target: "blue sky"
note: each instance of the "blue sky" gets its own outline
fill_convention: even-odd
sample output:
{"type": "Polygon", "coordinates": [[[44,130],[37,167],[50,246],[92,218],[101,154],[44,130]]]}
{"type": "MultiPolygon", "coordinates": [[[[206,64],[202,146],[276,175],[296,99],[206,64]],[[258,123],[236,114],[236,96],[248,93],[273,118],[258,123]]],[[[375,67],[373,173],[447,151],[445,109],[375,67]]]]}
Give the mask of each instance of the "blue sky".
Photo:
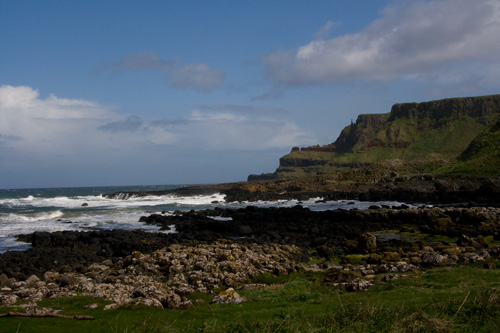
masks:
{"type": "Polygon", "coordinates": [[[360,1],[108,1],[81,0],[55,1],[2,0],[0,6],[0,188],[158,184],[215,183],[245,180],[249,173],[274,172],[280,158],[294,146],[324,145],[333,142],[344,127],[362,113],[386,113],[394,103],[425,101],[451,97],[497,94],[500,81],[500,2],[496,0],[360,1]]]}

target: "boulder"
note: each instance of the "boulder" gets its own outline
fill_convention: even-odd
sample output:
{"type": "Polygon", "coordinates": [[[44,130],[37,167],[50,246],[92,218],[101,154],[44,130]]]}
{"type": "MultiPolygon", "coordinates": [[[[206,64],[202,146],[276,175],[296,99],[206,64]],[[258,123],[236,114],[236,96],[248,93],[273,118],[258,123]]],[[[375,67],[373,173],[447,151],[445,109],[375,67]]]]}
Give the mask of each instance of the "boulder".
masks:
{"type": "Polygon", "coordinates": [[[223,291],[222,291],[218,294],[212,299],[211,304],[238,304],[243,302],[247,300],[245,298],[240,296],[234,289],[235,288],[228,288],[227,290],[223,291]]]}
{"type": "Polygon", "coordinates": [[[180,306],[182,301],[181,297],[177,294],[172,292],[166,298],[166,306],[169,308],[174,309],[178,309],[180,306]]]}
{"type": "Polygon", "coordinates": [[[376,236],[370,233],[365,233],[361,235],[359,242],[359,248],[361,252],[368,253],[372,253],[376,252],[377,247],[377,243],[376,236]]]}
{"type": "Polygon", "coordinates": [[[11,293],[5,293],[7,294],[0,293],[0,305],[4,305],[3,306],[7,305],[11,305],[16,303],[19,299],[20,298],[16,295],[11,293]]]}
{"type": "Polygon", "coordinates": [[[238,230],[239,234],[243,235],[247,235],[252,234],[252,228],[250,226],[246,225],[243,225],[238,228],[238,230]]]}
{"type": "Polygon", "coordinates": [[[374,286],[374,282],[363,279],[358,278],[349,283],[346,284],[345,287],[347,291],[355,292],[359,292],[366,291],[372,287],[374,286]]]}
{"type": "Polygon", "coordinates": [[[421,257],[422,263],[423,265],[432,266],[443,266],[448,264],[449,260],[448,256],[442,255],[438,253],[432,252],[425,252],[421,257]]]}

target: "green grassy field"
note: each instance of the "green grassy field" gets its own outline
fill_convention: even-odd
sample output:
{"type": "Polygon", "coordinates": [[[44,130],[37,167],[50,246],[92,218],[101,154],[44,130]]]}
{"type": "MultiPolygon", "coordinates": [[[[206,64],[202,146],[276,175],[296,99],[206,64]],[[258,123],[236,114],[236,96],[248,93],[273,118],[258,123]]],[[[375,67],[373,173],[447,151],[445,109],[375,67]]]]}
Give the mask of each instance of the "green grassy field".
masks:
{"type": "MultiPolygon", "coordinates": [[[[419,273],[409,274],[408,278],[378,283],[370,291],[354,293],[338,291],[321,283],[326,272],[305,272],[277,277],[269,275],[259,277],[255,282],[264,283],[268,286],[239,291],[248,301],[235,305],[210,305],[211,295],[198,294],[190,296],[193,300],[203,299],[205,303],[195,305],[194,309],[177,310],[130,306],[104,312],[103,307],[108,303],[102,300],[83,297],[44,300],[37,305],[62,310],[61,315],[92,315],[95,320],[79,320],[58,318],[31,318],[9,317],[0,318],[1,332],[303,332],[500,332],[500,269],[485,269],[481,263],[436,268],[419,273]],[[98,302],[98,308],[86,311],[83,306],[98,302]]],[[[0,313],[23,310],[4,307],[0,309],[0,313]]],[[[495,265],[500,266],[500,260],[491,260],[495,265]]]]}
{"type": "Polygon", "coordinates": [[[464,152],[456,159],[452,161],[449,165],[437,170],[439,172],[455,174],[476,174],[480,173],[486,175],[498,175],[500,171],[499,165],[500,161],[500,123],[496,123],[496,124],[476,137],[464,152]]]}

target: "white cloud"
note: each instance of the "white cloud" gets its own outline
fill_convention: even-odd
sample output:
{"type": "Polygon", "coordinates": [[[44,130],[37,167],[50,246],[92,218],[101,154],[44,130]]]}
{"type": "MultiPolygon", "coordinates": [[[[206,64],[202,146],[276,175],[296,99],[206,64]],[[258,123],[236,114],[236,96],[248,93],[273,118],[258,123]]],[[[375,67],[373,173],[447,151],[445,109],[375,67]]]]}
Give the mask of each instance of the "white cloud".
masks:
{"type": "Polygon", "coordinates": [[[34,90],[29,87],[23,86],[16,87],[5,85],[0,87],[0,107],[4,108],[19,107],[29,107],[38,96],[38,92],[34,90]]]}
{"type": "Polygon", "coordinates": [[[188,116],[175,119],[142,120],[138,115],[122,115],[112,109],[94,102],[61,98],[51,95],[45,99],[40,97],[37,91],[29,87],[0,86],[0,133],[1,147],[8,147],[20,152],[37,155],[49,159],[55,156],[79,156],[84,159],[89,157],[106,159],[109,151],[126,156],[131,156],[145,146],[164,145],[185,149],[225,150],[229,149],[246,150],[259,150],[273,148],[284,148],[316,142],[311,137],[292,122],[277,116],[283,112],[264,112],[274,109],[233,105],[224,105],[204,106],[191,112],[188,116]]]}
{"type": "Polygon", "coordinates": [[[328,37],[334,27],[341,25],[341,23],[339,22],[328,21],[320,30],[315,33],[315,38],[318,39],[324,39],[328,37]]]}
{"type": "Polygon", "coordinates": [[[120,116],[109,107],[105,107],[93,102],[81,100],[59,98],[53,95],[43,99],[39,97],[38,91],[26,86],[17,87],[6,85],[0,87],[0,133],[5,137],[19,137],[19,140],[11,140],[6,145],[16,150],[40,156],[65,153],[74,154],[79,151],[84,152],[88,149],[93,149],[92,145],[98,145],[99,138],[96,134],[94,129],[100,124],[115,119],[120,116]]]}
{"type": "MultiPolygon", "coordinates": [[[[302,130],[295,124],[285,119],[278,118],[261,113],[248,113],[239,111],[212,111],[206,106],[199,110],[193,110],[189,116],[181,120],[169,121],[164,119],[151,122],[149,126],[156,133],[162,129],[168,130],[168,133],[176,138],[176,142],[172,143],[191,149],[220,150],[232,149],[247,150],[258,150],[274,148],[286,148],[296,145],[312,144],[317,141],[310,135],[302,130]]],[[[222,108],[219,106],[212,109],[222,108]]],[[[236,105],[232,107],[239,109],[236,105]]]]}
{"type": "Polygon", "coordinates": [[[208,91],[212,90],[223,83],[225,79],[225,75],[224,72],[210,68],[207,64],[199,63],[194,64],[190,64],[183,67],[174,69],[170,77],[170,80],[173,86],[178,87],[185,87],[203,91],[208,91]]]}
{"type": "Polygon", "coordinates": [[[254,172],[253,166],[262,162],[251,160],[250,156],[262,155],[272,165],[277,162],[276,158],[291,146],[313,144],[318,141],[290,121],[282,118],[282,112],[264,112],[270,108],[232,105],[203,106],[186,116],[174,119],[145,120],[137,115],[121,115],[111,107],[90,101],[60,98],[54,95],[42,98],[34,88],[22,86],[0,86],[0,174],[9,175],[0,179],[0,187],[25,186],[62,186],[123,183],[127,182],[152,183],[170,179],[166,182],[177,182],[182,175],[184,181],[191,179],[223,180],[226,174],[238,175],[244,179],[246,172],[254,172]],[[245,171],[233,170],[232,163],[239,165],[242,160],[248,161],[245,171]],[[264,152],[279,151],[276,156],[264,152]],[[228,164],[228,156],[235,159],[228,164]],[[212,169],[207,170],[205,165],[212,165],[212,169]]]}
{"type": "Polygon", "coordinates": [[[375,80],[384,80],[431,72],[455,63],[481,62],[485,65],[498,62],[498,55],[500,51],[500,3],[496,0],[471,1],[467,0],[434,0],[436,1],[400,2],[383,10],[381,18],[359,33],[345,35],[326,40],[315,40],[292,51],[278,51],[263,58],[263,63],[269,76],[276,80],[289,84],[329,84],[358,79],[375,80]]]}
{"type": "Polygon", "coordinates": [[[198,110],[194,110],[188,119],[194,122],[210,122],[214,123],[216,122],[231,123],[235,123],[248,120],[243,116],[238,116],[231,113],[220,113],[222,112],[214,113],[204,113],[198,110]]]}

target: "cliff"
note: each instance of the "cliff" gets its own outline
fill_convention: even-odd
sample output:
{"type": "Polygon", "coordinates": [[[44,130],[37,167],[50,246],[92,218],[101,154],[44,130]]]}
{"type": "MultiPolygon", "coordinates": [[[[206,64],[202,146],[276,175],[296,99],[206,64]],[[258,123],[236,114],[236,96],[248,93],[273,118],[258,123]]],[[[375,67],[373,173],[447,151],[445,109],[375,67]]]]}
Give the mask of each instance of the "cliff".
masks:
{"type": "Polygon", "coordinates": [[[453,98],[421,103],[412,103],[396,104],[392,107],[388,121],[392,121],[403,118],[408,119],[415,119],[432,118],[437,120],[444,118],[458,118],[466,116],[473,117],[482,117],[497,113],[499,112],[499,103],[500,95],[492,95],[489,96],[457,98],[453,98]]]}
{"type": "Polygon", "coordinates": [[[308,174],[325,174],[353,168],[367,166],[381,160],[397,159],[409,161],[451,161],[457,159],[478,135],[495,124],[500,117],[500,95],[446,99],[427,102],[394,104],[389,113],[379,114],[360,114],[354,122],[344,128],[336,141],[327,145],[302,148],[294,147],[290,153],[280,158],[280,165],[274,174],[268,174],[265,176],[278,178],[302,176],[308,174]]]}

